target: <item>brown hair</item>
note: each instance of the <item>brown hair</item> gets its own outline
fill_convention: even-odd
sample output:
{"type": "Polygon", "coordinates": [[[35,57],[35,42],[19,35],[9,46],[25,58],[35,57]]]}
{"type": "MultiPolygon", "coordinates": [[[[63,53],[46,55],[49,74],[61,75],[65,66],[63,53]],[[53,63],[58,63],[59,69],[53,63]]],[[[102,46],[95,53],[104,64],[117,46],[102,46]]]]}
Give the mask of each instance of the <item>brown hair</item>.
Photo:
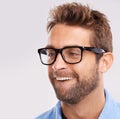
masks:
{"type": "Polygon", "coordinates": [[[98,11],[91,9],[90,8],[88,5],[86,6],[79,3],[78,3],[72,2],[74,3],[68,3],[61,5],[58,6],[53,9],[50,10],[50,12],[47,26],[47,30],[48,32],[57,24],[62,24],[79,26],[84,28],[92,30],[94,33],[94,35],[92,40],[91,43],[90,41],[91,45],[104,49],[107,52],[112,52],[113,48],[112,43],[112,35],[110,26],[108,22],[108,20],[104,14],[98,11]]]}

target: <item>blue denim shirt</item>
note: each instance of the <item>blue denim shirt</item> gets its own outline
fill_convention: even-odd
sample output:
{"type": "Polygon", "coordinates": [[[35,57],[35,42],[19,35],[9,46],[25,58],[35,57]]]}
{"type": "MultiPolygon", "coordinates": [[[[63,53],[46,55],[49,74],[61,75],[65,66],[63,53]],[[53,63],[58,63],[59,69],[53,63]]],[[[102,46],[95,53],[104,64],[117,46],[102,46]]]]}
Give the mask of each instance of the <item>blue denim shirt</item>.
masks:
{"type": "MultiPolygon", "coordinates": [[[[98,119],[120,119],[120,103],[116,103],[105,89],[106,101],[104,107],[98,119]]],[[[42,114],[38,117],[35,119],[62,119],[61,114],[61,107],[60,100],[56,105],[55,107],[54,107],[50,110],[42,114]]]]}

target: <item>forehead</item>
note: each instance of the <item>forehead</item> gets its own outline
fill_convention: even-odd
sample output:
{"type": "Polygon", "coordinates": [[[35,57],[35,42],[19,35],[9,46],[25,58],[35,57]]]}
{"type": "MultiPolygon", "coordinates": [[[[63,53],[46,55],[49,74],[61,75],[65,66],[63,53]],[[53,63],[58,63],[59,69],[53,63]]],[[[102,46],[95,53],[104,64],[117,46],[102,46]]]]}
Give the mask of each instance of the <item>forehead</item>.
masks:
{"type": "Polygon", "coordinates": [[[82,46],[90,46],[90,42],[92,38],[93,34],[93,32],[87,29],[81,27],[75,26],[71,26],[63,24],[58,24],[54,26],[51,30],[48,35],[48,44],[46,44],[56,48],[62,48],[62,47],[75,45],[82,46]]]}

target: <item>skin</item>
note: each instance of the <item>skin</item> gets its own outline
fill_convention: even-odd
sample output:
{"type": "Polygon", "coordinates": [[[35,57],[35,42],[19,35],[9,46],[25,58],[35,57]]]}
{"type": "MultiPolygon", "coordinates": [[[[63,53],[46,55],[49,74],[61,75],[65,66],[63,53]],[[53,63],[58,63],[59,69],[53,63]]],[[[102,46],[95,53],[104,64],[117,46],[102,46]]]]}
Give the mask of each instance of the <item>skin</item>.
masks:
{"type": "MultiPolygon", "coordinates": [[[[82,60],[80,63],[74,64],[68,64],[64,62],[60,54],[58,54],[57,58],[54,64],[48,66],[48,73],[50,81],[54,88],[56,93],[57,98],[62,101],[61,102],[63,112],[68,119],[98,119],[99,116],[102,110],[105,103],[104,89],[103,80],[103,73],[107,71],[110,67],[113,61],[113,57],[112,53],[104,53],[102,57],[99,61],[100,62],[96,61],[96,54],[88,51],[84,51],[83,54],[82,60]],[[69,80],[61,81],[56,80],[57,77],[73,77],[69,80]]],[[[49,33],[48,41],[47,46],[49,46],[55,48],[62,48],[66,46],[71,46],[75,45],[84,46],[91,46],[90,43],[91,40],[93,35],[94,35],[92,31],[85,29],[81,27],[64,25],[65,24],[58,24],[53,27],[49,33]]]]}

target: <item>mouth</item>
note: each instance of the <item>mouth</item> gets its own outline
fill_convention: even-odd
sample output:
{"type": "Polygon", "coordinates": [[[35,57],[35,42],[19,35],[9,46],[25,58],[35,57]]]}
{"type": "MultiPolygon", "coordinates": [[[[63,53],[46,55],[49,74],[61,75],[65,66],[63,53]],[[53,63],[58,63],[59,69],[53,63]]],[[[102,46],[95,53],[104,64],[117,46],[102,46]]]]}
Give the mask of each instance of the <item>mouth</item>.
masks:
{"type": "Polygon", "coordinates": [[[71,80],[73,78],[71,77],[56,77],[56,80],[60,81],[64,81],[71,80]]]}

